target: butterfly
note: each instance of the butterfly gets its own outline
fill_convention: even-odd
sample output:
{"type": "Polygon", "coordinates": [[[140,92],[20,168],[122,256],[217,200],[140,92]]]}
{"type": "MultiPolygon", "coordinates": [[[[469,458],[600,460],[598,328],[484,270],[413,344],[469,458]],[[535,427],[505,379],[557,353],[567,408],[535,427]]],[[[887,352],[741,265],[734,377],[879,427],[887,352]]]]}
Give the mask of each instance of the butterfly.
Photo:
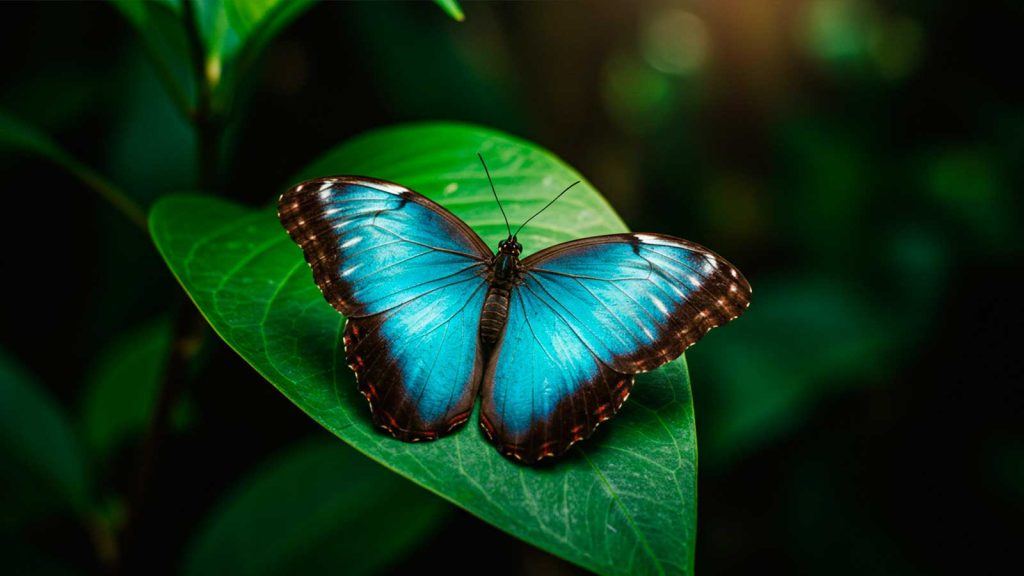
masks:
{"type": "MultiPolygon", "coordinates": [[[[301,248],[324,298],[347,319],[343,337],[346,358],[370,407],[374,423],[401,441],[431,441],[451,432],[468,421],[478,396],[482,397],[479,426],[502,455],[527,464],[561,454],[617,413],[630,394],[635,374],[650,371],[674,359],[714,327],[737,317],[749,305],[751,288],[738,269],[713,252],[695,243],[662,234],[624,233],[585,238],[557,244],[520,259],[523,248],[505,218],[508,235],[494,254],[476,232],[451,212],[418,192],[388,181],[358,176],[337,176],[304,181],[281,195],[277,215],[290,236],[301,248]]],[[[491,188],[504,218],[504,212],[491,181],[491,188]]]]}

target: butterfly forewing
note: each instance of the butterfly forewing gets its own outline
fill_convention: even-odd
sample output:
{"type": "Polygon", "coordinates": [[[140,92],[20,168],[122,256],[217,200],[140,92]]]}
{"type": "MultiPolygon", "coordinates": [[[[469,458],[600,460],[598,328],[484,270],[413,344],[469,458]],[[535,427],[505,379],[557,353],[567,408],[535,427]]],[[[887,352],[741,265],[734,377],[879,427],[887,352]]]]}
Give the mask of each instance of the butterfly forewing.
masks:
{"type": "Polygon", "coordinates": [[[360,389],[370,402],[376,424],[403,440],[433,439],[466,421],[475,400],[484,362],[477,338],[481,310],[486,289],[485,273],[491,254],[480,238],[464,223],[441,206],[412,191],[395,184],[369,178],[339,177],[308,181],[291,188],[279,200],[279,217],[293,239],[301,246],[316,281],[328,302],[348,318],[344,338],[348,363],[356,373],[360,389]]]}

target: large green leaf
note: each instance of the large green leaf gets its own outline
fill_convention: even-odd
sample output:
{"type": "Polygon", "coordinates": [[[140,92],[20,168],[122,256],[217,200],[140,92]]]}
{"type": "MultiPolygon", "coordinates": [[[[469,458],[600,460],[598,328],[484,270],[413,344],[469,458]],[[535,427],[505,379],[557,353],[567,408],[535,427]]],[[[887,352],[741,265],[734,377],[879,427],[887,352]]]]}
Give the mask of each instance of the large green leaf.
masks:
{"type": "MultiPolygon", "coordinates": [[[[600,573],[687,573],[692,571],[696,516],[696,446],[689,380],[683,359],[638,378],[633,394],[618,416],[555,463],[535,469],[517,465],[498,455],[474,424],[434,443],[407,445],[373,429],[365,400],[358,394],[339,345],[344,320],[323,300],[298,249],[288,238],[270,209],[252,210],[207,197],[178,196],[163,199],[151,213],[151,230],[156,244],[177,277],[221,337],[301,409],[356,449],[504,530],[557,555],[600,573]]],[[[400,182],[444,204],[473,227],[492,246],[506,235],[505,228],[475,154],[480,151],[488,162],[511,221],[522,222],[568,184],[582,177],[554,156],[532,144],[487,129],[465,125],[427,124],[377,131],[342,145],[308,168],[303,175],[364,174],[400,182]]],[[[624,225],[598,193],[585,181],[533,222],[518,236],[528,252],[572,238],[626,230],[624,225]]],[[[267,189],[268,200],[282,191],[267,189]]]]}
{"type": "Polygon", "coordinates": [[[295,446],[246,479],[219,504],[189,547],[183,571],[186,576],[233,574],[245,576],[288,574],[342,573],[349,575],[372,574],[399,560],[438,525],[446,508],[444,502],[380,467],[341,444],[319,440],[305,442],[295,446]]]}

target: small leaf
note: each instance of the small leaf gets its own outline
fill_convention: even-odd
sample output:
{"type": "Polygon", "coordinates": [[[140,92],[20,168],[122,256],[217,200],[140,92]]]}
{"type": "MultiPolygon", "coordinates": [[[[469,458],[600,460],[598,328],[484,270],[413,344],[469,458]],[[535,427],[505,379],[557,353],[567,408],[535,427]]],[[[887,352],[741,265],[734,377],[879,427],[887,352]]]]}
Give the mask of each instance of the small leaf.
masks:
{"type": "Polygon", "coordinates": [[[435,0],[435,3],[446,13],[455,20],[460,22],[464,21],[465,17],[463,12],[457,0],[435,0]]]}
{"type": "Polygon", "coordinates": [[[80,447],[60,407],[41,385],[4,350],[0,350],[0,506],[3,523],[7,523],[16,513],[40,506],[45,509],[67,506],[79,512],[85,511],[89,496],[89,480],[80,447]]]}
{"type": "Polygon", "coordinates": [[[229,109],[237,95],[246,93],[245,88],[254,78],[255,67],[267,46],[281,30],[314,5],[314,0],[210,0],[196,5],[196,16],[205,47],[207,60],[206,69],[208,80],[215,88],[217,110],[224,111],[229,109]]]}
{"type": "Polygon", "coordinates": [[[246,479],[216,507],[187,551],[184,572],[186,576],[233,574],[248,576],[283,574],[341,573],[352,575],[376,573],[399,560],[436,527],[447,509],[443,501],[402,479],[339,443],[317,440],[297,445],[246,479]]]}
{"type": "MultiPolygon", "coordinates": [[[[345,320],[323,300],[297,247],[287,237],[272,210],[252,210],[208,197],[176,196],[161,200],[151,212],[152,237],[173,272],[221,337],[301,409],[356,449],[509,533],[589,569],[603,573],[692,573],[696,516],[696,446],[689,380],[683,359],[639,377],[632,395],[618,416],[551,466],[532,468],[517,465],[500,456],[474,424],[435,442],[414,445],[393,440],[371,426],[367,404],[357,390],[338,343],[345,320]]],[[[426,124],[379,130],[342,145],[305,170],[303,175],[360,174],[399,182],[447,206],[493,246],[507,234],[476,154],[481,153],[487,161],[510,221],[522,223],[568,184],[584,178],[546,150],[498,132],[470,125],[426,124]]],[[[625,225],[585,180],[518,235],[527,253],[573,238],[625,231],[625,225]]]]}

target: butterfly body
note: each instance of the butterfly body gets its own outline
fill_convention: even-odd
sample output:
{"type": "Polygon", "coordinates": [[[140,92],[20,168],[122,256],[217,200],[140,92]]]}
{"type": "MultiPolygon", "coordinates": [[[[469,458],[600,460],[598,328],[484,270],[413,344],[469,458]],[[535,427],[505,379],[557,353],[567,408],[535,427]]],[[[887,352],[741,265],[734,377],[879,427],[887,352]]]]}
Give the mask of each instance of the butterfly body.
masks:
{"type": "Polygon", "coordinates": [[[521,266],[519,258],[522,248],[515,238],[511,237],[499,243],[499,250],[492,260],[488,277],[489,288],[481,315],[481,325],[480,336],[483,343],[491,346],[496,343],[507,320],[511,294],[521,277],[521,266]]]}
{"type": "Polygon", "coordinates": [[[279,201],[279,217],[293,239],[299,244],[327,301],[348,318],[344,334],[345,355],[377,425],[403,441],[434,440],[468,421],[477,397],[481,397],[480,427],[503,455],[528,463],[562,453],[616,413],[629,395],[636,373],[651,370],[675,358],[713,327],[738,316],[749,302],[750,288],[737,269],[709,250],[684,240],[657,234],[616,234],[575,240],[541,250],[521,259],[523,248],[512,231],[493,253],[474,231],[445,208],[403,186],[370,178],[346,176],[307,181],[288,190],[279,201]]]}

